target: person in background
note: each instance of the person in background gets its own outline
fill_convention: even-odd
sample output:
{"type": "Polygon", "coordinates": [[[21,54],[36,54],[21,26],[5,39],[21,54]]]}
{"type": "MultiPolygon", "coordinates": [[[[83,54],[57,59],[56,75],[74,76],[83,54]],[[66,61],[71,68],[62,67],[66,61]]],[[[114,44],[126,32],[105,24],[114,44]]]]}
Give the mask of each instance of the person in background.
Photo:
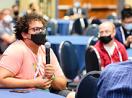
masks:
{"type": "Polygon", "coordinates": [[[121,12],[122,25],[116,28],[116,34],[115,38],[122,43],[123,43],[126,48],[128,48],[132,47],[132,8],[130,7],[125,7],[121,12]]]}
{"type": "Polygon", "coordinates": [[[12,8],[13,18],[13,22],[16,23],[16,22],[19,18],[19,6],[17,5],[13,5],[12,8]]]}
{"type": "Polygon", "coordinates": [[[115,36],[116,32],[115,27],[113,23],[109,21],[106,21],[104,22],[99,25],[99,40],[94,46],[98,52],[100,57],[100,66],[103,68],[107,66],[108,64],[118,62],[124,61],[128,59],[128,56],[125,48],[124,45],[123,45],[115,39],[115,36]]]}
{"type": "MultiPolygon", "coordinates": [[[[27,14],[19,19],[15,26],[15,33],[17,40],[8,47],[3,54],[1,59],[0,62],[0,73],[1,71],[0,78],[0,88],[32,88],[47,89],[51,88],[55,90],[59,91],[61,91],[57,93],[60,94],[60,92],[66,89],[66,87],[67,81],[55,55],[52,49],[50,49],[50,64],[46,64],[46,53],[44,44],[46,40],[46,27],[47,21],[43,19],[43,17],[37,14],[33,13],[29,14],[27,14]]],[[[65,97],[69,93],[65,93],[65,95],[63,94],[65,97]]]]}
{"type": "Polygon", "coordinates": [[[101,72],[100,77],[99,76],[97,87],[98,85],[98,91],[97,98],[132,98],[132,77],[131,79],[132,73],[132,62],[131,60],[127,60],[129,61],[120,62],[108,65],[105,69],[101,72]]]}
{"type": "MultiPolygon", "coordinates": [[[[101,66],[103,68],[108,66],[108,64],[117,62],[124,61],[128,59],[125,47],[123,46],[125,45],[123,45],[114,38],[116,31],[115,32],[115,27],[113,23],[109,21],[106,21],[102,23],[99,26],[99,40],[94,46],[97,51],[98,51],[101,61],[100,67],[101,66]]],[[[69,94],[69,98],[75,98],[75,94],[77,93],[73,92],[69,94]]],[[[103,91],[100,90],[103,89],[104,91],[105,92],[106,92],[105,89],[104,90],[103,85],[102,88],[99,90],[101,91],[100,95],[102,94],[102,96],[97,98],[106,98],[108,97],[101,97],[103,96],[103,91]]],[[[118,65],[116,69],[116,64],[112,64],[115,65],[115,68],[112,70],[117,69],[118,69],[118,65]]],[[[107,80],[105,79],[103,80],[109,81],[109,78],[111,77],[107,78],[107,80]]],[[[109,74],[112,76],[113,76],[113,73],[109,74]]],[[[101,80],[100,85],[102,85],[102,81],[101,80]]],[[[107,77],[107,73],[105,76],[107,77]]],[[[108,98],[112,98],[113,97],[109,97],[108,98]]],[[[108,86],[110,87],[109,84],[108,86]]]]}
{"type": "Polygon", "coordinates": [[[33,2],[29,4],[29,9],[27,11],[28,14],[32,13],[36,13],[42,15],[41,11],[40,11],[39,7],[36,2],[33,2]]]}
{"type": "Polygon", "coordinates": [[[13,21],[13,18],[11,16],[11,10],[6,8],[2,10],[1,10],[0,14],[1,14],[0,18],[1,16],[0,23],[0,53],[2,54],[4,51],[8,46],[10,44],[14,41],[15,41],[15,38],[13,28],[14,25],[12,21],[13,21]]]}
{"type": "Polygon", "coordinates": [[[100,25],[102,23],[100,19],[95,17],[91,17],[89,20],[89,24],[93,24],[100,25]]]}
{"type": "Polygon", "coordinates": [[[78,18],[85,17],[86,19],[87,15],[87,10],[83,8],[81,8],[81,4],[80,0],[73,0],[73,7],[67,10],[66,15],[64,16],[69,16],[71,20],[72,19],[76,19],[78,18]]]}

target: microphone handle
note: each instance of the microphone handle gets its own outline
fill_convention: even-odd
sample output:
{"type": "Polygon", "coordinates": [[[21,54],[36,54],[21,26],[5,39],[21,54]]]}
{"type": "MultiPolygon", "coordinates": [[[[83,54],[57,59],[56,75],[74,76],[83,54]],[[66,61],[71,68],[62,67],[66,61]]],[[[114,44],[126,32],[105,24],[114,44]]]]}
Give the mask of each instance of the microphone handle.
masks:
{"type": "Polygon", "coordinates": [[[50,48],[46,48],[46,64],[50,64],[50,48]]]}

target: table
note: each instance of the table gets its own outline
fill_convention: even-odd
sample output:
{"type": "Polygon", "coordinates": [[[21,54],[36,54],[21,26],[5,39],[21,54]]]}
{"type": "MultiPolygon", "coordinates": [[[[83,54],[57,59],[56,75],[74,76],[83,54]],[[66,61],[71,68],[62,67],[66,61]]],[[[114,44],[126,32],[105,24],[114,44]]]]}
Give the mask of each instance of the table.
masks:
{"type": "Polygon", "coordinates": [[[81,69],[84,65],[85,67],[85,50],[90,38],[91,37],[85,36],[71,35],[73,36],[47,36],[47,40],[51,43],[52,48],[56,55],[59,61],[59,56],[58,51],[60,43],[64,41],[70,41],[74,46],[75,47],[78,58],[79,64],[81,69]]]}
{"type": "Polygon", "coordinates": [[[55,35],[57,36],[52,35],[54,36],[46,36],[47,40],[50,42],[52,43],[50,44],[59,44],[63,41],[69,41],[73,43],[71,44],[78,45],[87,45],[90,37],[88,36],[83,36],[75,35],[63,36],[55,35]]]}
{"type": "Polygon", "coordinates": [[[36,90],[31,90],[27,93],[22,93],[10,92],[11,89],[0,89],[0,98],[66,98],[64,97],[56,94],[50,93],[50,92],[38,89],[36,90]]]}

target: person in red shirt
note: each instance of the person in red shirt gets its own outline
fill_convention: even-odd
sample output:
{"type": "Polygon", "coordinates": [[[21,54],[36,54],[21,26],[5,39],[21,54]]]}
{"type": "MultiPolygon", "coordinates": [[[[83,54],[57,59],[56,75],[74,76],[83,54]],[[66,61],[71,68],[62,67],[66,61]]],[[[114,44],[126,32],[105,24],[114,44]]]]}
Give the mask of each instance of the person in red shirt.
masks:
{"type": "Polygon", "coordinates": [[[103,68],[107,66],[108,64],[118,62],[124,61],[128,59],[128,57],[125,47],[122,45],[124,44],[122,44],[115,39],[115,36],[116,32],[115,27],[113,23],[109,21],[107,21],[103,22],[103,23],[99,25],[99,40],[94,46],[97,50],[99,54],[100,58],[100,66],[103,68]]]}

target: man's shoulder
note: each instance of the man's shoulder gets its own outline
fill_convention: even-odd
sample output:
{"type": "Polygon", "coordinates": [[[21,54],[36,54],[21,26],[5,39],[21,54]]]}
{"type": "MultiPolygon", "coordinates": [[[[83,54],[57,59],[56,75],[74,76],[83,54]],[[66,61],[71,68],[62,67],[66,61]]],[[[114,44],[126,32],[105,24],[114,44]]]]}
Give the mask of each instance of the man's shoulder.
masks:
{"type": "Polygon", "coordinates": [[[20,40],[16,40],[16,41],[9,45],[10,46],[6,49],[9,51],[12,50],[19,51],[23,51],[21,50],[26,49],[26,45],[23,44],[25,43],[20,40]]]}
{"type": "Polygon", "coordinates": [[[121,48],[125,48],[125,47],[122,43],[115,39],[115,41],[118,47],[121,48]]]}
{"type": "Polygon", "coordinates": [[[132,60],[126,60],[128,61],[119,62],[111,64],[110,64],[107,66],[106,67],[103,71],[108,72],[112,72],[115,71],[113,72],[117,71],[121,71],[125,69],[126,68],[127,69],[128,68],[132,68],[132,60]]]}
{"type": "Polygon", "coordinates": [[[121,26],[116,27],[116,31],[121,32],[121,28],[122,30],[123,28],[122,24],[121,26]]]}
{"type": "MultiPolygon", "coordinates": [[[[107,66],[107,69],[106,67],[102,73],[101,73],[98,84],[99,90],[99,91],[98,95],[100,96],[104,96],[100,98],[106,98],[108,95],[110,98],[111,93],[113,95],[119,95],[119,94],[123,95],[123,94],[127,96],[128,96],[130,92],[131,95],[132,85],[131,87],[132,83],[131,85],[132,77],[131,79],[132,73],[132,61],[126,61],[124,62],[114,63],[107,66]]],[[[118,97],[119,98],[122,96],[118,97]]],[[[125,98],[127,97],[122,97],[125,98]]],[[[128,98],[130,98],[129,96],[128,98]]]]}
{"type": "Polygon", "coordinates": [[[99,51],[100,50],[104,50],[103,43],[99,41],[97,41],[97,43],[93,46],[99,51]]]}
{"type": "Polygon", "coordinates": [[[126,60],[128,61],[119,62],[111,64],[110,64],[107,66],[105,68],[102,72],[101,75],[102,76],[108,79],[111,78],[111,79],[117,77],[122,77],[122,75],[130,73],[129,74],[131,77],[132,73],[132,60],[126,60]]]}

